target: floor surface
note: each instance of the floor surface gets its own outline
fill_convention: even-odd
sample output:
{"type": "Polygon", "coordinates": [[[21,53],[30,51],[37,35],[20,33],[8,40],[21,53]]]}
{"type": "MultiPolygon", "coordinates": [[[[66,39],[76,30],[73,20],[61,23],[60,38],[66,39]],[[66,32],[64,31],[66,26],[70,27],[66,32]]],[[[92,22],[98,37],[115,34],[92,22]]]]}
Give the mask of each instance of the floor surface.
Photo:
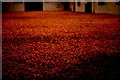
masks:
{"type": "Polygon", "coordinates": [[[120,76],[120,52],[119,47],[120,34],[119,30],[120,26],[120,21],[119,23],[120,16],[107,14],[90,14],[75,12],[60,11],[50,12],[45,11],[43,12],[23,12],[7,13],[3,13],[2,26],[2,38],[3,36],[2,43],[2,70],[3,80],[39,80],[52,80],[56,79],[71,80],[118,80],[120,79],[119,74],[120,76]]]}

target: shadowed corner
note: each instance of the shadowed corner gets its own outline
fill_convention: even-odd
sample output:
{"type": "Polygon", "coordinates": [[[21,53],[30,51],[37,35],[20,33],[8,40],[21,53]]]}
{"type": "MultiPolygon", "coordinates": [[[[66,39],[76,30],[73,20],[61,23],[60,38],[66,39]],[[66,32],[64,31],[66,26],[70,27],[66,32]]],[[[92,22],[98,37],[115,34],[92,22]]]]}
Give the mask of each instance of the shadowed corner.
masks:
{"type": "MultiPolygon", "coordinates": [[[[0,9],[0,80],[2,79],[2,15],[1,12],[2,14],[2,9],[0,9]]],[[[2,2],[0,0],[0,8],[2,8],[2,2]]]]}
{"type": "Polygon", "coordinates": [[[40,80],[57,80],[55,79],[62,80],[100,80],[115,80],[119,79],[120,69],[120,56],[118,48],[119,36],[118,31],[119,25],[118,27],[119,22],[116,20],[120,19],[120,18],[114,10],[111,6],[119,6],[114,3],[91,3],[93,2],[86,3],[82,2],[78,3],[59,3],[61,2],[56,3],[52,2],[36,3],[24,2],[16,3],[4,3],[3,8],[5,12],[2,17],[3,17],[3,30],[2,35],[3,33],[2,40],[2,46],[1,50],[3,54],[1,54],[2,60],[1,64],[3,64],[3,79],[8,80],[6,79],[15,80],[33,80],[31,79],[40,80]],[[93,4],[98,7],[94,8],[92,6],[93,4]],[[100,10],[101,6],[106,8],[100,10]],[[105,7],[108,6],[110,7],[105,7]]]}
{"type": "Polygon", "coordinates": [[[2,2],[0,0],[0,15],[2,12],[2,2]]]}

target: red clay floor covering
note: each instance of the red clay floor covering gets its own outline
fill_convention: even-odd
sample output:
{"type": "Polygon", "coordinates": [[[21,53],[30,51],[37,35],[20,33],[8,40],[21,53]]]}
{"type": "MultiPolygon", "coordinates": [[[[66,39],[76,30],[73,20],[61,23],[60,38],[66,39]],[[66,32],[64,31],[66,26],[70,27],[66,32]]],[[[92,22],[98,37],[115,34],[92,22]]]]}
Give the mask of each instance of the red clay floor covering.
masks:
{"type": "Polygon", "coordinates": [[[54,79],[66,80],[118,80],[120,79],[119,74],[120,76],[120,56],[119,52],[120,52],[119,48],[120,32],[118,31],[120,27],[120,21],[119,23],[120,16],[107,14],[90,14],[75,12],[60,11],[50,12],[44,11],[42,12],[23,12],[7,13],[3,13],[2,28],[2,70],[3,80],[56,80],[54,79]]]}

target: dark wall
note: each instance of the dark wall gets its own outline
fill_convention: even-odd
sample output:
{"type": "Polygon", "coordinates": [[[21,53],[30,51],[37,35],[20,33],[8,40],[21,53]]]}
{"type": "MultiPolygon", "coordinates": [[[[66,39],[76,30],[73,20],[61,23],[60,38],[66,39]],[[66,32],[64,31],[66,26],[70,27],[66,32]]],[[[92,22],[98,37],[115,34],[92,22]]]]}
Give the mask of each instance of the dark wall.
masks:
{"type": "Polygon", "coordinates": [[[70,2],[64,2],[64,10],[70,10],[70,2]]]}
{"type": "Polygon", "coordinates": [[[17,11],[24,11],[24,3],[22,2],[2,2],[2,12],[6,12],[17,11]]]}
{"type": "Polygon", "coordinates": [[[92,13],[92,2],[87,2],[85,5],[85,12],[88,13],[92,13]]]}
{"type": "Polygon", "coordinates": [[[2,12],[6,12],[7,10],[7,2],[2,2],[2,12]]]}
{"type": "Polygon", "coordinates": [[[25,11],[42,11],[43,9],[43,3],[41,2],[25,2],[25,11]]]}

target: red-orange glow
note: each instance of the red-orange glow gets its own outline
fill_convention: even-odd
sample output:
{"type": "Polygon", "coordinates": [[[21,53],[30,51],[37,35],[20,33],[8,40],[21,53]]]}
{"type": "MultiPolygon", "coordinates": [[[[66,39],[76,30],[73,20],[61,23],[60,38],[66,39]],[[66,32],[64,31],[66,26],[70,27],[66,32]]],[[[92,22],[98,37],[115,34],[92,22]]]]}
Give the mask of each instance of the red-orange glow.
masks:
{"type": "MultiPolygon", "coordinates": [[[[77,80],[81,79],[82,80],[87,80],[91,79],[93,80],[102,79],[104,80],[112,78],[107,76],[113,76],[113,77],[119,73],[120,69],[117,70],[113,67],[109,65],[115,65],[119,67],[118,62],[114,63],[115,60],[116,62],[115,56],[118,55],[119,51],[118,49],[119,35],[118,29],[120,25],[118,21],[117,21],[120,17],[119,17],[115,15],[97,14],[86,14],[82,13],[55,11],[57,12],[46,12],[42,11],[44,12],[24,12],[8,13],[4,13],[3,16],[3,33],[2,31],[3,37],[3,47],[2,51],[3,51],[2,57],[3,65],[3,78],[7,77],[9,79],[16,79],[20,80],[27,79],[25,80],[33,79],[37,80],[44,79],[66,79],[70,80],[72,79],[77,80]],[[111,72],[108,71],[110,70],[111,72]],[[112,73],[114,72],[115,74],[112,73]]],[[[117,58],[120,59],[120,57],[117,58]]]]}

